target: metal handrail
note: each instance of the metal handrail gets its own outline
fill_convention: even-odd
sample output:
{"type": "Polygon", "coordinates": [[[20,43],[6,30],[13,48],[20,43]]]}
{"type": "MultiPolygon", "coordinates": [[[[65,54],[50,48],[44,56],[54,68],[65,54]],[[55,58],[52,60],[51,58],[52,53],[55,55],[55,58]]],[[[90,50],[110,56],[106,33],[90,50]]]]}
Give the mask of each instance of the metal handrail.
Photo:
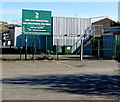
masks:
{"type": "Polygon", "coordinates": [[[76,43],[78,43],[84,36],[85,35],[81,36],[81,38],[77,40],[77,42],[73,44],[72,47],[75,45],[76,45],[76,43]]]}
{"type": "MultiPolygon", "coordinates": [[[[91,28],[93,26],[91,26],[85,31],[87,31],[90,29],[91,33],[90,31],[89,35],[88,33],[86,37],[86,33],[79,38],[81,39],[78,39],[76,43],[73,44],[72,48],[75,46],[77,46],[79,41],[81,42],[82,39],[87,39],[87,37],[94,34],[95,37],[95,34],[93,32],[96,30],[94,29],[91,31],[90,27],[91,28]]],[[[80,42],[79,45],[81,44],[80,42]]]]}
{"type": "MultiPolygon", "coordinates": [[[[95,35],[93,32],[96,30],[94,29],[89,33],[91,34],[87,35],[88,38],[89,35],[93,35],[94,34],[95,35]]],[[[85,37],[85,39],[86,39],[86,38],[85,37]]]]}

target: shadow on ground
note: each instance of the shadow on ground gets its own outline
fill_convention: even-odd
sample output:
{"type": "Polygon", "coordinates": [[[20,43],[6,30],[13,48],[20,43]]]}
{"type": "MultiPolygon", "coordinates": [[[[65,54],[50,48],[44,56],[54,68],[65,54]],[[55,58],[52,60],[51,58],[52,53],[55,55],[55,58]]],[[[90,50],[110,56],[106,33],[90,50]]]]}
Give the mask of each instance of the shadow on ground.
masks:
{"type": "Polygon", "coordinates": [[[50,90],[59,92],[63,92],[75,94],[86,94],[103,95],[120,95],[120,86],[119,88],[120,82],[120,76],[114,75],[77,75],[71,74],[69,75],[53,75],[35,76],[31,76],[15,78],[8,79],[6,78],[2,80],[3,85],[6,84],[10,84],[14,85],[17,84],[22,85],[26,85],[35,86],[34,88],[30,87],[33,89],[42,90],[50,90]],[[48,87],[43,88],[38,87],[38,85],[43,85],[48,87]]]}

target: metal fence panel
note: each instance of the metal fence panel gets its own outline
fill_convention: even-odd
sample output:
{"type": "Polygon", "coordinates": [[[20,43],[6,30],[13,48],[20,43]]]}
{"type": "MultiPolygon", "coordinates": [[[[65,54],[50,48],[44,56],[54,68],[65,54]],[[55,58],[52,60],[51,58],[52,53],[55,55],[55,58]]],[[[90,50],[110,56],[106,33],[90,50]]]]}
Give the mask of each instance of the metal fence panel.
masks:
{"type": "Polygon", "coordinates": [[[105,34],[107,35],[103,35],[103,57],[108,58],[113,58],[114,56],[115,51],[114,53],[115,50],[115,35],[109,35],[105,34]]]}

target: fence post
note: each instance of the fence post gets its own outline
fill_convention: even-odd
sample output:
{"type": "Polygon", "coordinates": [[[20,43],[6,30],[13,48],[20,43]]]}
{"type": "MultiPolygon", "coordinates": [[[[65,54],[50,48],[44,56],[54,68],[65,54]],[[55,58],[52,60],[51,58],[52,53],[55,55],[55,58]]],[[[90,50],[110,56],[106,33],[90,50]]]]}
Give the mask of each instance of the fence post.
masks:
{"type": "Polygon", "coordinates": [[[57,39],[57,47],[56,45],[57,49],[56,47],[57,53],[57,60],[59,60],[58,51],[58,37],[57,39]]]}
{"type": "Polygon", "coordinates": [[[114,48],[114,59],[116,59],[116,50],[117,40],[117,36],[115,36],[114,48]]]}
{"type": "Polygon", "coordinates": [[[22,51],[21,46],[22,48],[21,43],[21,37],[20,40],[20,61],[21,59],[21,55],[22,51]]]}
{"type": "Polygon", "coordinates": [[[91,42],[90,47],[91,45],[90,50],[90,60],[92,56],[93,51],[92,53],[93,49],[93,47],[92,46],[94,42],[91,42]]]}
{"type": "Polygon", "coordinates": [[[98,59],[100,59],[100,40],[98,38],[98,59]]]}
{"type": "Polygon", "coordinates": [[[81,40],[81,46],[80,51],[81,49],[80,54],[80,59],[82,62],[83,58],[83,40],[81,40]]]}

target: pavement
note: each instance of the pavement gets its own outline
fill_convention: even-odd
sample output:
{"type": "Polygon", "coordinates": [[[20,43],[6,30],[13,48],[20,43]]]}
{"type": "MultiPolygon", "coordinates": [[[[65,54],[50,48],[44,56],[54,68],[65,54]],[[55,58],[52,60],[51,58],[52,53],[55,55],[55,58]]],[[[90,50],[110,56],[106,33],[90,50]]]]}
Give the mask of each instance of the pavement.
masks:
{"type": "Polygon", "coordinates": [[[2,64],[2,81],[3,79],[2,88],[2,100],[114,100],[117,102],[116,100],[119,100],[118,97],[120,94],[119,80],[120,78],[119,73],[119,69],[120,63],[114,60],[93,60],[73,61],[69,60],[67,61],[3,61],[2,64]]]}
{"type": "MultiPolygon", "coordinates": [[[[80,55],[58,55],[58,59],[61,60],[65,60],[78,61],[80,60],[80,55]]],[[[0,58],[11,59],[20,59],[20,54],[2,54],[1,56],[0,54],[0,58]]],[[[31,54],[27,54],[27,59],[32,59],[33,57],[33,55],[31,54]]],[[[41,55],[37,54],[35,54],[34,57],[34,59],[37,59],[41,57],[41,55]]],[[[91,56],[87,55],[82,56],[85,58],[83,59],[90,59],[90,57],[91,56]]],[[[25,58],[25,54],[22,54],[21,57],[22,60],[26,59],[25,58]]],[[[51,55],[51,57],[54,57],[52,58],[57,59],[57,55],[51,55]]],[[[93,59],[92,56],[91,59],[93,59]]],[[[95,59],[95,58],[94,57],[94,59],[95,59]]]]}

